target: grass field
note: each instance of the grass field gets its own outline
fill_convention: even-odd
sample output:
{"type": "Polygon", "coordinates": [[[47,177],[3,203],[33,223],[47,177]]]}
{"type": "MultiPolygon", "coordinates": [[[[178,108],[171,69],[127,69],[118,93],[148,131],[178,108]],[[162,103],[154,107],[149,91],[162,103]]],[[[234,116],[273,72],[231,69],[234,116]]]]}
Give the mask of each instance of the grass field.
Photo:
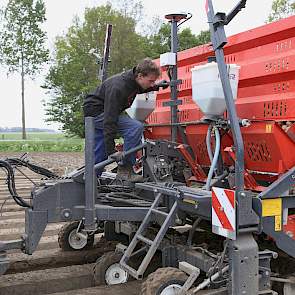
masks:
{"type": "MultiPolygon", "coordinates": [[[[38,132],[27,132],[27,140],[63,140],[66,138],[64,134],[60,133],[56,133],[38,132]]],[[[0,131],[0,140],[22,140],[22,133],[18,132],[2,133],[0,131]]]]}
{"type": "Polygon", "coordinates": [[[24,152],[34,151],[39,152],[63,152],[84,151],[84,139],[76,138],[71,138],[67,137],[63,134],[59,133],[33,132],[27,134],[27,140],[22,140],[22,133],[0,133],[0,151],[4,151],[17,152],[21,151],[24,152]]]}

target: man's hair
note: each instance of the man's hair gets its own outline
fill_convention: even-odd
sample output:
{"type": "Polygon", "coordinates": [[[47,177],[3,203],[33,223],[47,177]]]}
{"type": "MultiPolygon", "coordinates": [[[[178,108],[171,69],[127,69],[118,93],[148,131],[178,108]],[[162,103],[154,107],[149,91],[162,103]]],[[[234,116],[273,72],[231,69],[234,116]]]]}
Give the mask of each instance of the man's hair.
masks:
{"type": "Polygon", "coordinates": [[[153,74],[159,77],[161,73],[160,70],[159,66],[151,59],[149,58],[145,58],[136,66],[135,71],[135,75],[137,78],[138,74],[143,74],[141,75],[146,76],[150,74],[153,74]]]}

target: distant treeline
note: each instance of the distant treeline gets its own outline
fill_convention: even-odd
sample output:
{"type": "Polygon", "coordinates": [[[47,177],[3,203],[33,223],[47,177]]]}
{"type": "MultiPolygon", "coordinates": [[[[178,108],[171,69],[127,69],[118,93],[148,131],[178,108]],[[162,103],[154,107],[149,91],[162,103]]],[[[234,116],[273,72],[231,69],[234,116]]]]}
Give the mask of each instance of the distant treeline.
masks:
{"type": "MultiPolygon", "coordinates": [[[[22,132],[22,128],[20,127],[10,127],[12,128],[4,127],[5,128],[1,127],[0,128],[0,133],[18,132],[22,132]]],[[[57,131],[50,129],[33,128],[26,128],[26,131],[29,132],[50,132],[54,133],[57,131]]]]}

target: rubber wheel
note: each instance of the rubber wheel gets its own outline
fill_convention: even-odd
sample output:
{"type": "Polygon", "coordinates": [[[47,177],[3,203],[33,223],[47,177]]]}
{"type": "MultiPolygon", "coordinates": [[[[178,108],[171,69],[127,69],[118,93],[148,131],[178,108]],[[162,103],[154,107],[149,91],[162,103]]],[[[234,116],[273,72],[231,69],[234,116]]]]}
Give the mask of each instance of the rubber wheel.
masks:
{"type": "MultiPolygon", "coordinates": [[[[58,243],[60,248],[64,251],[78,251],[92,248],[94,243],[94,235],[88,236],[87,239],[87,243],[82,247],[75,248],[74,249],[70,242],[71,233],[72,235],[79,225],[79,221],[73,221],[75,222],[68,223],[63,226],[60,230],[58,234],[58,243]]],[[[83,228],[83,224],[81,227],[83,228]]]]}
{"type": "Polygon", "coordinates": [[[123,254],[122,253],[114,252],[108,252],[103,255],[99,258],[97,260],[94,267],[93,277],[94,279],[95,285],[112,285],[119,284],[127,282],[128,278],[128,274],[122,269],[120,267],[119,263],[121,259],[123,254]],[[116,270],[120,270],[117,273],[116,270]],[[111,279],[113,275],[114,279],[111,279]],[[117,275],[117,278],[114,276],[117,275]]]}
{"type": "Polygon", "coordinates": [[[156,271],[149,275],[146,281],[142,283],[140,295],[158,295],[173,294],[173,288],[176,288],[175,295],[177,292],[183,284],[184,284],[188,277],[184,272],[176,268],[170,267],[166,267],[164,268],[160,268],[156,270],[156,271]]]}

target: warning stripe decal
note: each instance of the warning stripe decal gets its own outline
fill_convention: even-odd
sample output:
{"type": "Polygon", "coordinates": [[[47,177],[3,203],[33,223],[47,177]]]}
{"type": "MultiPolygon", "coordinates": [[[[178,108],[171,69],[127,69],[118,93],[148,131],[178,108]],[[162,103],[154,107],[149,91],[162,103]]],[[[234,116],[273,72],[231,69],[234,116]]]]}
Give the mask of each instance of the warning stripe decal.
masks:
{"type": "Polygon", "coordinates": [[[234,231],[234,229],[231,224],[226,214],[225,213],[224,208],[220,203],[216,195],[214,190],[213,189],[212,196],[212,207],[215,212],[215,213],[223,228],[233,231],[234,231]]]}
{"type": "Polygon", "coordinates": [[[229,194],[227,190],[224,190],[224,192],[227,196],[228,201],[229,200],[232,207],[233,208],[235,208],[235,198],[234,194],[230,193],[229,194]]]}

